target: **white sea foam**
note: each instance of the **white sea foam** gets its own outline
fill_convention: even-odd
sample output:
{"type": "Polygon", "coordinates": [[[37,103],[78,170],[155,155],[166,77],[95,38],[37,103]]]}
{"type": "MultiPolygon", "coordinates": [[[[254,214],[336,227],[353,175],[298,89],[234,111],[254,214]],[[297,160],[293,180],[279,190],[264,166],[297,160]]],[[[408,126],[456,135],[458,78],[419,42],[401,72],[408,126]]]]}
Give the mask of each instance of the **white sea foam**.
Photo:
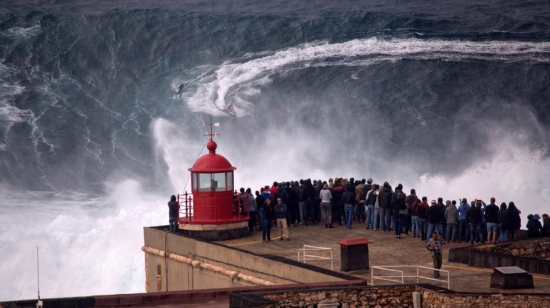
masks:
{"type": "Polygon", "coordinates": [[[465,197],[469,201],[480,198],[488,204],[491,197],[495,197],[497,206],[502,202],[508,203],[512,200],[522,212],[522,228],[525,228],[527,214],[537,214],[550,213],[550,175],[548,171],[550,167],[550,161],[546,156],[545,152],[507,144],[502,144],[501,151],[496,151],[493,158],[485,162],[481,162],[462,172],[458,171],[456,176],[431,175],[427,174],[421,176],[418,182],[412,184],[422,196],[426,196],[431,200],[440,197],[451,200],[458,200],[465,197]]]}
{"type": "Polygon", "coordinates": [[[27,28],[23,27],[14,27],[9,29],[3,33],[6,36],[16,38],[29,38],[35,36],[40,32],[41,28],[40,24],[35,24],[34,26],[28,27],[27,28]]]}
{"type": "Polygon", "coordinates": [[[143,292],[145,279],[143,254],[139,249],[143,245],[142,226],[166,224],[166,200],[158,200],[158,196],[150,196],[133,180],[119,182],[110,192],[109,197],[91,202],[85,195],[76,200],[64,200],[57,197],[59,201],[38,197],[35,201],[23,205],[15,199],[3,201],[3,211],[10,215],[0,215],[0,274],[3,278],[0,282],[0,300],[36,298],[36,246],[40,247],[41,296],[44,298],[53,297],[135,292],[143,292]]]}
{"type": "Polygon", "coordinates": [[[14,123],[25,122],[34,117],[32,111],[28,110],[22,110],[16,107],[0,101],[0,121],[13,124],[14,123]]]}
{"type": "Polygon", "coordinates": [[[209,113],[215,115],[222,115],[219,109],[224,109],[232,103],[235,107],[244,109],[238,116],[247,115],[246,109],[238,102],[231,99],[234,93],[250,87],[259,79],[269,80],[269,76],[287,71],[298,70],[316,66],[365,66],[385,61],[395,61],[403,59],[454,61],[464,61],[477,60],[507,62],[527,61],[532,62],[550,63],[550,43],[488,41],[482,42],[433,40],[405,39],[386,39],[370,38],[330,44],[326,42],[310,43],[270,53],[263,52],[256,55],[249,54],[240,61],[227,62],[211,73],[203,76],[196,81],[197,85],[196,91],[186,93],[183,98],[194,111],[209,113]]]}

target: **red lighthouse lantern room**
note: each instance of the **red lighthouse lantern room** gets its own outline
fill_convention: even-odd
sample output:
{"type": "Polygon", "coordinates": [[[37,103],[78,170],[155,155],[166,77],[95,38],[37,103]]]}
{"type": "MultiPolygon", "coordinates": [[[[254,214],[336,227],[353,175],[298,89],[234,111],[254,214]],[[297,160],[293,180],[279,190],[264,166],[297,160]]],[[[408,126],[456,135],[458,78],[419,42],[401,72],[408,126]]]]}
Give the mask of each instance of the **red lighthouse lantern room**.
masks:
{"type": "Polygon", "coordinates": [[[191,181],[192,197],[186,192],[179,196],[180,209],[179,228],[183,233],[193,237],[209,240],[222,240],[242,237],[249,234],[248,228],[249,212],[248,206],[242,204],[234,191],[234,170],[236,170],[225,157],[216,153],[217,145],[211,138],[216,135],[211,132],[214,125],[210,120],[210,133],[205,135],[211,137],[207,144],[208,153],[199,158],[189,170],[191,174],[191,181]]]}

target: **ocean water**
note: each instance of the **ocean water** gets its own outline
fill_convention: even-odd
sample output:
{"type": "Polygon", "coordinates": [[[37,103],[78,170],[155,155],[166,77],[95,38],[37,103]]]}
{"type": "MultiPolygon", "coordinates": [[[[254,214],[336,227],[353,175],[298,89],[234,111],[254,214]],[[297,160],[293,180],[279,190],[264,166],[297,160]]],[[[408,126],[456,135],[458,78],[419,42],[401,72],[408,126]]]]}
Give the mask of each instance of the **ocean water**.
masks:
{"type": "Polygon", "coordinates": [[[514,201],[523,214],[550,212],[549,132],[550,114],[550,7],[546,1],[424,1],[417,3],[398,1],[210,1],[55,1],[47,3],[25,0],[0,5],[0,301],[36,297],[36,246],[40,246],[41,297],[144,292],[143,226],[167,224],[167,203],[169,195],[189,189],[187,169],[205,149],[208,116],[220,123],[217,151],[237,166],[236,185],[256,189],[277,180],[348,176],[400,183],[431,199],[498,198],[496,203],[514,201]],[[236,117],[222,112],[230,105],[235,109],[236,117]],[[177,89],[183,82],[186,86],[178,96],[177,89]]]}

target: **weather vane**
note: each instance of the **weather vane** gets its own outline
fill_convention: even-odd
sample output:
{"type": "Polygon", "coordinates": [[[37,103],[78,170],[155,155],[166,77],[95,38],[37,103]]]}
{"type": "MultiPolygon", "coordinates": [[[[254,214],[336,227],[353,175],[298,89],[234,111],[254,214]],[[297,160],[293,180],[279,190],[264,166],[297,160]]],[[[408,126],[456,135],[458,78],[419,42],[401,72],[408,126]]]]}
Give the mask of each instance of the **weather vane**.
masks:
{"type": "Polygon", "coordinates": [[[210,140],[213,140],[213,137],[218,136],[220,135],[217,133],[213,133],[213,127],[215,126],[219,127],[220,126],[219,123],[213,123],[212,121],[212,117],[210,114],[210,122],[203,125],[205,125],[210,126],[210,132],[205,134],[204,136],[206,136],[210,137],[210,140]]]}

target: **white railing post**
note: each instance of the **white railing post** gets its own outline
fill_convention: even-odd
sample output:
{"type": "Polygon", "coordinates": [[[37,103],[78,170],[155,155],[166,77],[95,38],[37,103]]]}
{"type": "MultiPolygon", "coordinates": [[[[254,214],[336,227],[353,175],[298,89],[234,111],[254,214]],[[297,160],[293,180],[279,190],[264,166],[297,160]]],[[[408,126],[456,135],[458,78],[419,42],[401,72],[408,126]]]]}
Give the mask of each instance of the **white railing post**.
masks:
{"type": "Polygon", "coordinates": [[[447,287],[450,291],[450,271],[444,270],[422,266],[416,266],[371,266],[371,284],[374,285],[374,280],[378,279],[390,281],[395,283],[399,283],[399,280],[394,279],[401,277],[401,284],[405,284],[404,283],[405,278],[416,278],[417,283],[420,283],[420,278],[433,281],[443,282],[447,282],[447,287]],[[426,269],[432,271],[438,270],[440,272],[446,273],[447,277],[446,280],[442,279],[432,278],[425,276],[420,275],[420,269],[426,269]],[[392,275],[378,276],[374,273],[376,269],[380,270],[398,273],[398,275],[392,275]],[[403,270],[398,270],[395,268],[407,268],[416,269],[416,274],[406,275],[403,270]]]}
{"type": "Polygon", "coordinates": [[[334,268],[334,259],[333,250],[332,248],[320,247],[313,246],[307,245],[303,245],[303,248],[299,249],[298,250],[298,261],[301,262],[306,263],[306,260],[331,260],[331,270],[335,269],[334,268]],[[330,253],[330,257],[315,255],[311,255],[306,253],[309,251],[313,252],[318,251],[322,252],[325,251],[329,251],[330,253]]]}

